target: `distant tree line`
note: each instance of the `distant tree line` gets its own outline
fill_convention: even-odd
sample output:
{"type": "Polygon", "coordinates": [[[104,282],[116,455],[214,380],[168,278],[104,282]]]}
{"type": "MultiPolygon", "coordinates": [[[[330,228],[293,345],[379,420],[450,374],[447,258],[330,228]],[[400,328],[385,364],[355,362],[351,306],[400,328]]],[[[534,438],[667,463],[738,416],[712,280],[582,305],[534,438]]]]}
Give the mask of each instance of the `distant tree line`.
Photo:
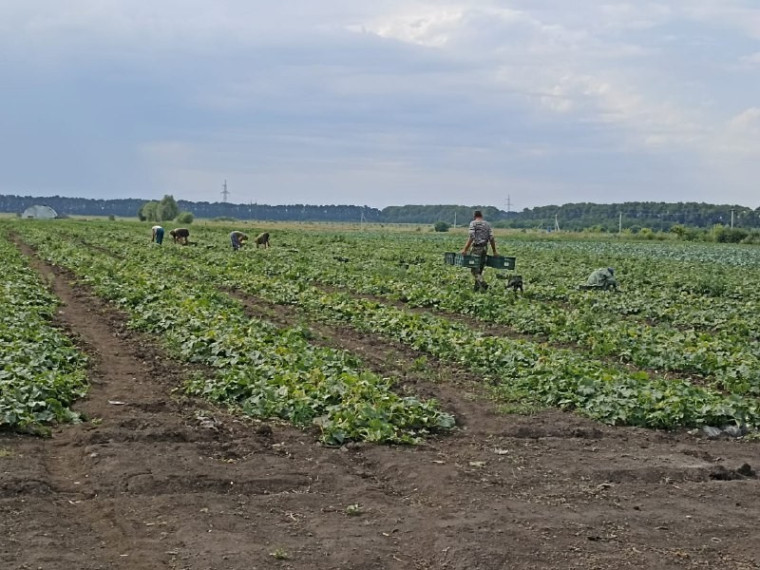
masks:
{"type": "MultiPolygon", "coordinates": [[[[303,204],[281,205],[214,203],[177,200],[176,205],[180,211],[188,211],[201,218],[216,218],[294,221],[359,221],[363,218],[367,222],[380,222],[381,210],[364,206],[344,205],[307,205],[303,204]]],[[[160,216],[164,219],[162,214],[155,214],[158,202],[147,202],[142,199],[102,199],[74,198],[57,196],[43,197],[0,195],[0,212],[17,213],[23,212],[29,206],[39,204],[49,205],[61,215],[139,217],[146,218],[160,216]]]]}
{"type": "Polygon", "coordinates": [[[616,232],[621,228],[636,232],[646,228],[656,231],[668,231],[676,225],[703,228],[710,228],[716,225],[730,226],[733,211],[733,225],[737,228],[760,228],[760,208],[754,210],[745,206],[735,205],[720,205],[692,202],[669,203],[663,202],[627,202],[618,204],[572,203],[560,206],[554,205],[537,207],[510,214],[496,225],[500,227],[554,229],[558,226],[561,230],[572,231],[588,230],[607,232],[616,232]]]}
{"type": "Polygon", "coordinates": [[[439,221],[460,226],[467,225],[472,218],[474,209],[481,210],[485,219],[493,222],[507,218],[507,213],[492,206],[429,205],[406,205],[404,206],[389,206],[379,212],[379,218],[381,222],[390,223],[435,223],[439,221]]]}
{"type": "Polygon", "coordinates": [[[61,215],[140,217],[146,220],[164,221],[175,205],[178,210],[175,217],[181,212],[191,212],[197,217],[249,220],[356,222],[433,224],[440,222],[460,226],[468,224],[474,209],[482,210],[485,218],[498,227],[542,229],[573,231],[589,230],[615,233],[621,227],[634,233],[644,229],[656,231],[669,231],[675,226],[710,228],[716,225],[730,226],[733,209],[734,228],[760,228],[760,210],[737,205],[716,205],[703,203],[629,202],[618,204],[575,203],[527,208],[519,212],[507,212],[491,206],[429,205],[390,206],[383,209],[352,205],[312,205],[300,204],[282,205],[244,204],[176,201],[167,215],[163,201],[148,202],[138,199],[101,199],[0,195],[0,212],[20,213],[31,205],[39,204],[50,205],[61,215]]]}

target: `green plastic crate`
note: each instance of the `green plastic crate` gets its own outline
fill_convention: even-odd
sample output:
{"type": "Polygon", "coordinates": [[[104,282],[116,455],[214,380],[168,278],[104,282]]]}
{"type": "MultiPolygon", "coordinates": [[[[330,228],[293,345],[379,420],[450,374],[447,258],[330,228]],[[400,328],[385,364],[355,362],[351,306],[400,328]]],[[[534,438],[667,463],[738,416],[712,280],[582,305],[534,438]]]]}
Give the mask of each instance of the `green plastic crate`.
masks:
{"type": "Polygon", "coordinates": [[[444,254],[444,263],[451,265],[471,268],[480,266],[480,257],[472,255],[464,255],[460,253],[455,253],[449,252],[444,254]]]}
{"type": "MultiPolygon", "coordinates": [[[[472,255],[463,255],[459,253],[448,252],[444,254],[444,262],[449,265],[459,266],[468,268],[479,267],[481,257],[472,255]]],[[[503,256],[494,256],[488,255],[486,258],[486,266],[498,269],[514,269],[516,264],[516,258],[503,256]]]]}
{"type": "Polygon", "coordinates": [[[516,258],[512,257],[502,256],[494,256],[488,255],[486,261],[486,265],[493,268],[498,269],[507,269],[511,270],[515,269],[516,262],[516,258]]]}

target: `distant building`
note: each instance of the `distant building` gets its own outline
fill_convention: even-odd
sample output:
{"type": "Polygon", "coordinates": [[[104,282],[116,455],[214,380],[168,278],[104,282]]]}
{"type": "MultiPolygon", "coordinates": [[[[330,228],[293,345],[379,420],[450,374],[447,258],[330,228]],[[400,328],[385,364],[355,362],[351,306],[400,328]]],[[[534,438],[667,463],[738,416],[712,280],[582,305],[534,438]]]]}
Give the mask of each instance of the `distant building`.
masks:
{"type": "Polygon", "coordinates": [[[57,212],[51,207],[44,205],[34,205],[23,211],[22,218],[25,219],[54,219],[58,217],[57,212]]]}

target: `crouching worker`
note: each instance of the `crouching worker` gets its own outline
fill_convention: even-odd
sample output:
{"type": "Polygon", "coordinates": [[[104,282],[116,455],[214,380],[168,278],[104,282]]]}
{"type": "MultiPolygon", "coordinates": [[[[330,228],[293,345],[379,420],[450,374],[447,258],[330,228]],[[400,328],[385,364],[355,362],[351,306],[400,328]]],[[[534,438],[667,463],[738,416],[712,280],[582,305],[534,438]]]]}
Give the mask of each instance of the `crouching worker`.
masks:
{"type": "Polygon", "coordinates": [[[262,245],[266,248],[270,247],[269,238],[269,233],[265,232],[260,234],[255,238],[256,248],[257,246],[257,248],[262,245]]]}
{"type": "Polygon", "coordinates": [[[229,235],[232,247],[235,252],[247,243],[248,237],[245,233],[238,231],[232,231],[229,235]]]}
{"type": "Polygon", "coordinates": [[[157,225],[152,227],[152,241],[160,245],[162,243],[164,236],[164,228],[157,225]]]}
{"type": "Polygon", "coordinates": [[[610,267],[597,269],[589,276],[585,285],[581,285],[579,288],[583,290],[594,290],[598,289],[603,290],[617,289],[618,284],[614,276],[614,269],[610,267]]]}
{"type": "Polygon", "coordinates": [[[479,263],[477,267],[472,267],[471,272],[475,279],[474,291],[485,291],[489,288],[483,276],[483,271],[485,267],[487,255],[487,249],[490,242],[494,257],[498,255],[494,236],[490,224],[483,219],[482,212],[478,210],[474,212],[473,220],[469,224],[469,237],[461,253],[465,256],[472,247],[472,255],[479,257],[479,263]]]}
{"type": "Polygon", "coordinates": [[[185,228],[178,228],[172,230],[169,232],[173,239],[175,243],[180,243],[183,245],[188,245],[189,234],[190,234],[189,230],[185,228]]]}

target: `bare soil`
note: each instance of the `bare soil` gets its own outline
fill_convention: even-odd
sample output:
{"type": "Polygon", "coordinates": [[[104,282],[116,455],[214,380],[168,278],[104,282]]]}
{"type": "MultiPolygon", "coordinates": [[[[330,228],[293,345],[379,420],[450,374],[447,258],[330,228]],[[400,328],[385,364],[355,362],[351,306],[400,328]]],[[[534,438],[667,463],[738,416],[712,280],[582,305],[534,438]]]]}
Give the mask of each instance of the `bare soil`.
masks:
{"type": "MultiPolygon", "coordinates": [[[[549,411],[529,417],[500,415],[481,396],[476,377],[434,362],[409,365],[415,354],[377,339],[325,327],[318,329],[319,342],[340,344],[358,353],[375,370],[402,377],[419,392],[437,397],[460,417],[461,427],[450,436],[434,439],[414,448],[357,444],[332,449],[317,444],[314,435],[279,423],[241,419],[181,395],[178,389],[192,370],[164,356],[154,341],[127,329],[126,318],[71,283],[68,276],[34,261],[64,303],[57,319],[92,358],[90,395],[76,406],[91,421],[56,428],[51,439],[0,433],[0,568],[60,570],[129,569],[245,570],[262,569],[481,569],[760,568],[760,481],[737,471],[744,463],[760,468],[759,443],[736,440],[707,440],[695,435],[602,426],[571,414],[549,411]]],[[[292,318],[280,312],[280,323],[292,318]]]]}

